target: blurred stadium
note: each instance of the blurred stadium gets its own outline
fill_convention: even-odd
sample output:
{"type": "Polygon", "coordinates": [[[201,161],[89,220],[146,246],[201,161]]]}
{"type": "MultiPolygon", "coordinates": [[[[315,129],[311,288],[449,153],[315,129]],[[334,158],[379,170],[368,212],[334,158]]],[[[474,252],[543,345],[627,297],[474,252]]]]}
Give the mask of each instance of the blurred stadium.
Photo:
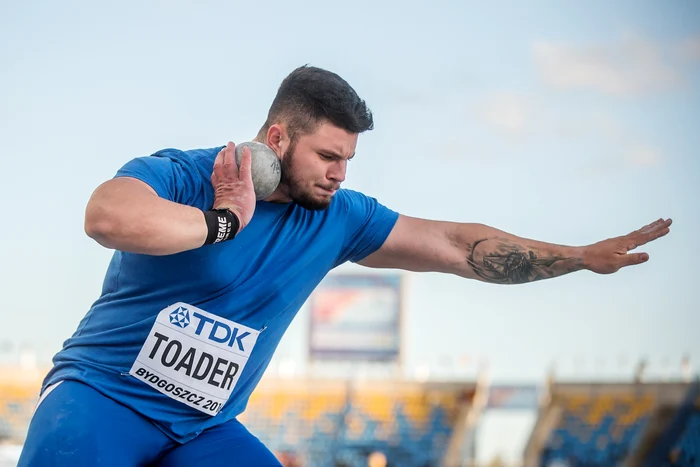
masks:
{"type": "MultiPolygon", "coordinates": [[[[336,275],[327,277],[309,301],[310,311],[308,346],[309,371],[300,376],[272,367],[252,396],[241,421],[276,453],[284,466],[374,467],[389,466],[415,467],[508,466],[544,467],[607,466],[643,467],[700,466],[700,383],[687,372],[659,381],[647,380],[643,361],[627,381],[559,381],[552,373],[547,380],[529,385],[498,385],[490,381],[485,370],[472,379],[420,376],[410,380],[401,376],[403,304],[401,275],[336,275]],[[528,430],[517,460],[479,457],[480,434],[490,411],[528,411],[535,421],[528,430]]],[[[28,352],[14,360],[6,358],[0,369],[0,466],[15,465],[37,400],[41,381],[48,368],[38,367],[28,352]]],[[[498,435],[504,444],[509,443],[510,431],[502,426],[498,435]]]]}

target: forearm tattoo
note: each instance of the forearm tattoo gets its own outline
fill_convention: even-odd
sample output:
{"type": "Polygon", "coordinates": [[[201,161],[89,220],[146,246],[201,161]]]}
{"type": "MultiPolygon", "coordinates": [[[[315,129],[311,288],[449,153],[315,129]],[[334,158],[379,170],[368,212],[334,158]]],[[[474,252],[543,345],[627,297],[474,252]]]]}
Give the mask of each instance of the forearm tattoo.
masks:
{"type": "Polygon", "coordinates": [[[518,243],[499,238],[486,238],[476,241],[473,246],[468,246],[467,262],[475,273],[484,281],[499,284],[521,284],[558,276],[581,269],[583,265],[580,258],[562,256],[551,253],[545,253],[518,243]]]}

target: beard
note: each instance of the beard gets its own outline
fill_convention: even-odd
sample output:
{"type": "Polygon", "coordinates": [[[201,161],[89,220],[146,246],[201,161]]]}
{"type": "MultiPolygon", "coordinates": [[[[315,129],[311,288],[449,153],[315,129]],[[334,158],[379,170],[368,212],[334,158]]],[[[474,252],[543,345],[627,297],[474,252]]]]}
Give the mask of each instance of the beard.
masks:
{"type": "Polygon", "coordinates": [[[281,163],[281,177],[280,184],[287,188],[290,198],[298,205],[308,210],[318,211],[327,209],[332,201],[332,197],[320,197],[314,194],[311,190],[314,186],[307,188],[307,182],[303,179],[302,175],[295,170],[295,145],[293,142],[285,153],[281,163]]]}

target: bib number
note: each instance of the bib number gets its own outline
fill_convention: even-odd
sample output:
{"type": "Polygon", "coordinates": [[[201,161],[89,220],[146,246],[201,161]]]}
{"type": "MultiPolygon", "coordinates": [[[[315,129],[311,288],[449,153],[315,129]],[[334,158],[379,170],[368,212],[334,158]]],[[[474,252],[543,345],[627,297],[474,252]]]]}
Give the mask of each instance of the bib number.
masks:
{"type": "Polygon", "coordinates": [[[182,403],[209,415],[216,415],[223,407],[235,387],[255,345],[259,332],[237,323],[222,318],[190,305],[181,302],[170,306],[160,312],[129,373],[158,391],[182,403]]]}

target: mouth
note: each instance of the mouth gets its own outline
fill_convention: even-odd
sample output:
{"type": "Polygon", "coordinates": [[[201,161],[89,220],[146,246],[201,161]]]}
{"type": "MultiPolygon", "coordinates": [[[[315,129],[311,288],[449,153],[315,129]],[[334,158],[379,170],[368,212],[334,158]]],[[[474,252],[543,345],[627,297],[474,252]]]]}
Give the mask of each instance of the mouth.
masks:
{"type": "Polygon", "coordinates": [[[336,192],[339,187],[331,187],[327,188],[322,186],[318,186],[319,189],[326,195],[333,196],[336,192]]]}

